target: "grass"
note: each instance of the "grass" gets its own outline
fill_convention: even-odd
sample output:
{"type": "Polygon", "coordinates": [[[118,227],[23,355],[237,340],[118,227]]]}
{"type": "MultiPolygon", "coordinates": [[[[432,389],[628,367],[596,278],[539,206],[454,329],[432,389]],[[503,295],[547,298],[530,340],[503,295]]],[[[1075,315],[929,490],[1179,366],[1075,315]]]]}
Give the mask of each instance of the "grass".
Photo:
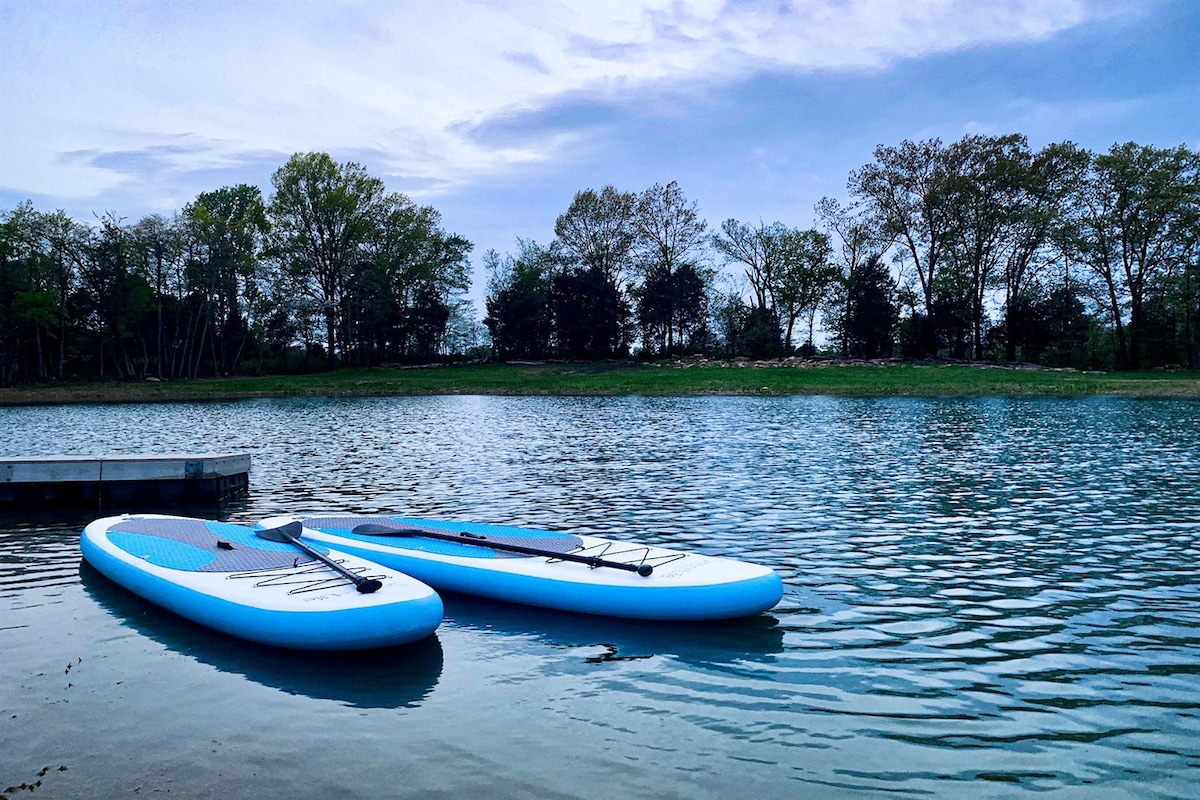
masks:
{"type": "Polygon", "coordinates": [[[305,396],[380,396],[445,394],[552,395],[800,395],[875,396],[999,396],[1022,395],[1064,396],[1117,395],[1151,398],[1200,399],[1200,372],[1160,371],[1130,373],[1100,373],[949,364],[724,364],[620,361],[606,362],[512,364],[477,364],[401,369],[346,369],[306,375],[207,379],[180,381],[34,386],[0,389],[0,406],[82,402],[147,402],[305,396]]]}

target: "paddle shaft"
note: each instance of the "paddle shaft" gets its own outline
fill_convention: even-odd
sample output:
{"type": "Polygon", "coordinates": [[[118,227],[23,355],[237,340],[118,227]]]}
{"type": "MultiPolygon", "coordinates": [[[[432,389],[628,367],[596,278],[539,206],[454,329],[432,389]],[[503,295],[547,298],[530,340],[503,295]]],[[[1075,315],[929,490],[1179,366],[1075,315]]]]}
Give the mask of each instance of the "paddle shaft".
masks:
{"type": "Polygon", "coordinates": [[[412,536],[451,542],[502,551],[510,552],[584,564],[593,567],[604,567],[634,572],[644,577],[653,573],[653,566],[644,563],[639,565],[570,553],[564,553],[514,544],[493,542],[486,537],[467,534],[444,533],[414,528],[393,528],[378,524],[365,523],[354,528],[353,533],[361,535],[379,535],[412,536]]]}
{"type": "Polygon", "coordinates": [[[255,531],[260,537],[275,541],[283,541],[294,545],[344,576],[354,583],[358,592],[363,593],[371,593],[381,588],[382,584],[379,580],[365,578],[352,572],[329,557],[308,545],[297,536],[292,534],[289,530],[293,524],[298,529],[303,529],[299,523],[292,523],[279,528],[255,531]]]}

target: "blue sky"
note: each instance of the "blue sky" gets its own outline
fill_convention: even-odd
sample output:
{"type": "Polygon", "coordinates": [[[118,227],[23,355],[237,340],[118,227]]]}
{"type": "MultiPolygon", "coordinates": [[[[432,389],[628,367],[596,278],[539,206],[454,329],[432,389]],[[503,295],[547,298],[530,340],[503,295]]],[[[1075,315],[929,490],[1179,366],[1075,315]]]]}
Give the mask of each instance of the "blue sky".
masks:
{"type": "Polygon", "coordinates": [[[177,211],[200,192],[244,182],[270,190],[270,175],[296,151],[328,151],[337,161],[357,160],[394,190],[441,210],[445,227],[476,242],[475,263],[488,247],[511,252],[516,236],[545,242],[576,191],[612,184],[627,191],[676,180],[714,228],[726,219],[814,225],[813,205],[825,194],[844,200],[848,172],[870,161],[876,145],[934,137],[950,142],[970,133],[1025,133],[1034,147],[1068,139],[1097,151],[1123,141],[1200,149],[1200,3],[1195,0],[796,0],[653,0],[649,2],[261,2],[141,2],[0,0],[0,212],[28,198],[41,210],[62,209],[85,222],[112,210],[132,223],[145,214],[177,211]]]}

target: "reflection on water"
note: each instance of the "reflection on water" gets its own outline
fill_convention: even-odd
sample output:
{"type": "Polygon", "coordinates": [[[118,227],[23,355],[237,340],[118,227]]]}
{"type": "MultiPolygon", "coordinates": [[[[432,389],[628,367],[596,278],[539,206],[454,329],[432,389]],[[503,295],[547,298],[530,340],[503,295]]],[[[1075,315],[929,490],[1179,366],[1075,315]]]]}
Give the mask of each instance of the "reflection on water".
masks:
{"type": "Polygon", "coordinates": [[[51,762],[71,769],[47,775],[47,790],[123,796],[135,788],[235,793],[253,778],[267,797],[379,796],[381,774],[413,796],[561,797],[608,796],[697,797],[887,796],[992,797],[1038,792],[1085,797],[1194,797],[1200,755],[1200,404],[1116,399],[550,398],[434,397],[0,409],[0,454],[245,450],[254,454],[250,496],[221,513],[233,521],[332,509],[511,523],[632,539],[768,563],[786,578],[782,605],[757,619],[712,625],[665,625],[581,617],[451,596],[436,640],[366,659],[298,657],[220,637],[155,609],[79,568],[77,535],[86,519],[51,515],[0,519],[0,668],[15,679],[0,688],[0,783],[17,784],[51,762]],[[213,754],[220,759],[220,776],[194,769],[213,754]],[[183,701],[191,717],[154,711],[183,701]],[[286,758],[263,744],[285,740],[286,758]]]}
{"type": "Polygon", "coordinates": [[[179,653],[227,673],[244,677],[263,685],[316,699],[330,699],[355,708],[399,708],[417,705],[433,691],[442,670],[442,650],[435,636],[407,646],[352,653],[292,652],[240,640],[204,628],[145,601],[107,579],[84,561],[79,568],[79,577],[88,595],[119,622],[179,653]]]}
{"type": "Polygon", "coordinates": [[[565,612],[506,603],[452,593],[443,593],[446,610],[444,625],[477,632],[498,632],[511,637],[518,637],[555,649],[589,654],[584,657],[586,663],[639,659],[657,656],[701,666],[727,665],[739,660],[770,663],[783,651],[783,632],[773,614],[764,614],[745,619],[702,623],[686,622],[669,624],[604,617],[585,617],[565,612]]]}

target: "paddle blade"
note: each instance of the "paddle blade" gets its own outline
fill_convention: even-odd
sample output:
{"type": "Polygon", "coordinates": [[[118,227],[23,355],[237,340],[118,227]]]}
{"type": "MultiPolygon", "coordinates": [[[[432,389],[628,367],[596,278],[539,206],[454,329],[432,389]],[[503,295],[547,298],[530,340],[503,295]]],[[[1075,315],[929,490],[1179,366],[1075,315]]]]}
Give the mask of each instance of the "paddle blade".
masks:
{"type": "Polygon", "coordinates": [[[255,532],[259,537],[271,541],[287,543],[300,538],[303,528],[302,523],[295,521],[277,528],[265,529],[256,529],[255,532]]]}
{"type": "Polygon", "coordinates": [[[372,523],[364,523],[354,527],[352,531],[355,535],[421,535],[425,532],[415,529],[410,529],[398,528],[372,523]]]}

